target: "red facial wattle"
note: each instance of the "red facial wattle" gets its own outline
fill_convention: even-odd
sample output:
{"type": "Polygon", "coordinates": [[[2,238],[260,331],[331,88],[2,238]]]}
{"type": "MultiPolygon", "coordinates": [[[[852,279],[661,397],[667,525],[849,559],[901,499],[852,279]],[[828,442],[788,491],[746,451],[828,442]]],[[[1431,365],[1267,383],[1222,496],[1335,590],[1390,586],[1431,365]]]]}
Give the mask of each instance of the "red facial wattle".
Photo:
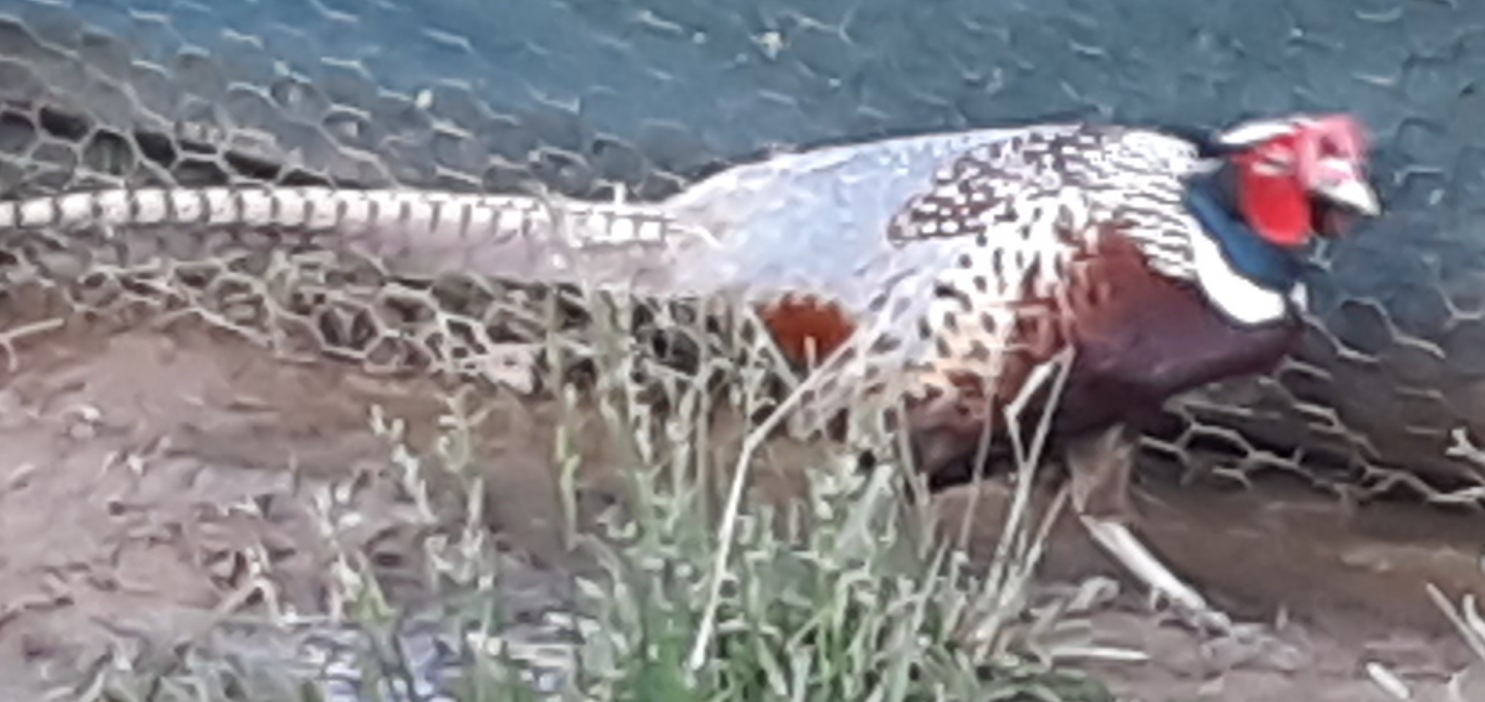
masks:
{"type": "Polygon", "coordinates": [[[1304,246],[1312,234],[1313,214],[1309,193],[1290,169],[1275,171],[1260,162],[1267,157],[1262,148],[1239,157],[1238,180],[1238,203],[1244,217],[1257,233],[1271,243],[1290,248],[1304,246]]]}
{"type": "Polygon", "coordinates": [[[1263,239],[1279,246],[1297,248],[1307,243],[1313,234],[1332,235],[1345,231],[1353,209],[1370,217],[1378,208],[1368,188],[1357,186],[1363,177],[1361,168],[1367,148],[1365,130],[1353,119],[1344,115],[1334,115],[1305,121],[1288,134],[1269,138],[1236,156],[1238,176],[1238,204],[1246,220],[1263,239]],[[1316,197],[1338,206],[1317,208],[1316,197]]]}

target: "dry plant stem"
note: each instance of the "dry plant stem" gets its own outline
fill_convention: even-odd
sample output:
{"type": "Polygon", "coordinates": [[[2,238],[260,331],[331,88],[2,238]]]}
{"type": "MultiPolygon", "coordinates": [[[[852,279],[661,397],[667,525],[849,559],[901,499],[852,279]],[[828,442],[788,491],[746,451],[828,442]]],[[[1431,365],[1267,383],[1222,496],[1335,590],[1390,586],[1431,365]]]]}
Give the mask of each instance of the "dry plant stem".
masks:
{"type": "Polygon", "coordinates": [[[6,356],[7,370],[14,373],[18,368],[19,354],[15,347],[15,343],[27,337],[55,330],[66,324],[66,319],[61,317],[52,317],[12,328],[0,335],[0,348],[4,349],[6,356]]]}
{"type": "MultiPolygon", "coordinates": [[[[966,639],[979,643],[974,653],[981,659],[987,656],[989,649],[999,650],[997,635],[1004,632],[1006,618],[1000,615],[1007,609],[1002,605],[1014,598],[1005,594],[1006,584],[992,578],[986,582],[997,584],[983,594],[987,596],[1000,594],[993,606],[989,607],[989,614],[966,639]]],[[[1035,564],[1039,563],[1051,531],[1070,499],[1071,488],[1065,485],[1057,494],[1036,531],[1036,536],[1027,552],[1021,576],[1017,581],[1016,598],[1021,595],[1026,576],[1034,571],[1035,564]]],[[[1030,487],[1019,487],[1017,493],[1018,500],[1022,491],[1029,491],[1030,487]]],[[[1016,524],[1007,517],[1007,525],[1016,524]]]]}
{"type": "MultiPolygon", "coordinates": [[[[711,640],[720,599],[722,582],[731,552],[741,506],[742,495],[752,457],[767,437],[802,399],[805,393],[822,375],[814,374],[793,390],[788,397],[755,428],[747,435],[735,466],[719,534],[719,546],[712,570],[708,596],[692,650],[688,658],[688,667],[693,672],[698,671],[705,661],[706,650],[711,640]]],[[[848,347],[843,345],[835,354],[843,354],[848,347]]]]}
{"type": "Polygon", "coordinates": [[[1485,623],[1475,606],[1475,599],[1471,596],[1466,594],[1460,606],[1456,607],[1435,584],[1429,583],[1426,587],[1429,596],[1449,620],[1453,623],[1474,653],[1485,662],[1485,623]]]}
{"type": "MultiPolygon", "coordinates": [[[[992,587],[985,594],[996,598],[1001,606],[1009,599],[1021,596],[1026,575],[1033,571],[1040,557],[1040,540],[1033,540],[1028,548],[1024,526],[1030,505],[1035,479],[1050,428],[1051,416],[1061,395],[1071,368],[1074,353],[1070,347],[1049,361],[1059,369],[1051,379],[1053,383],[1051,398],[1038,422],[1038,429],[1029,451],[1022,447],[1019,439],[1020,423],[1018,419],[1033,391],[1048,380],[1049,365],[1039,366],[1016,399],[1008,405],[1006,415],[1012,439],[1016,447],[1018,481],[991,566],[988,583],[992,587]],[[1023,563],[1023,570],[1014,578],[1010,575],[1011,563],[1023,563]],[[1008,587],[1013,579],[1017,583],[1013,589],[1008,587]]],[[[1065,503],[1069,490],[1063,489],[1044,519],[1041,530],[1044,535],[1049,532],[1065,503]]],[[[999,631],[1002,624],[995,613],[1005,611],[1003,606],[990,607],[992,625],[981,630],[999,631]]]]}
{"type": "MultiPolygon", "coordinates": [[[[976,467],[983,466],[988,459],[991,439],[994,427],[994,413],[987,413],[974,464],[976,467]]],[[[982,476],[981,471],[975,469],[969,505],[966,511],[966,515],[976,515],[981,497],[982,476]]],[[[958,548],[967,549],[971,534],[973,521],[969,518],[961,519],[958,548]]],[[[991,363],[997,375],[1003,368],[1004,358],[1003,351],[1005,336],[1003,333],[993,354],[991,363]]]]}
{"type": "MultiPolygon", "coordinates": [[[[1035,389],[1046,381],[1050,366],[1044,365],[1038,367],[1016,398],[1008,405],[1007,420],[1012,441],[1015,447],[1018,474],[1022,483],[1016,493],[1007,521],[1008,527],[1023,523],[1023,516],[1030,503],[1032,485],[1043,454],[1050,427],[1052,414],[1063,390],[1073,362],[1074,352],[1070,346],[1050,361],[1060,369],[1054,379],[1051,397],[1038,421],[1037,431],[1029,451],[1021,445],[1019,417],[1035,389]]],[[[1002,536],[995,561],[999,565],[1009,558],[1008,551],[1010,547],[1008,540],[1014,529],[1008,528],[1002,536]]],[[[1016,544],[1018,551],[1026,546],[1022,541],[1016,544]]]]}

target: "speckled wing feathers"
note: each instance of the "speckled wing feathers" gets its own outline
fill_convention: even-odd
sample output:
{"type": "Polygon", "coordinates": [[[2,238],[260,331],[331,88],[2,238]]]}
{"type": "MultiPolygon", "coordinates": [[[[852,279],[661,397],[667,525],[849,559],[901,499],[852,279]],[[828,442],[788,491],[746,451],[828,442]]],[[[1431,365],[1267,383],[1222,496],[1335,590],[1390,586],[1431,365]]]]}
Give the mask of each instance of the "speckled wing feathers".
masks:
{"type": "MultiPolygon", "coordinates": [[[[901,243],[933,237],[976,236],[980,246],[994,246],[1034,216],[1025,209],[1068,190],[1076,190],[1092,218],[1128,222],[1128,232],[1152,258],[1152,265],[1170,275],[1189,279],[1194,270],[1188,238],[1194,224],[1181,206],[1182,178],[1197,166],[1195,148],[1183,141],[1153,132],[1113,126],[1081,125],[1032,131],[969,150],[936,173],[928,190],[914,197],[891,219],[887,239],[901,243]]],[[[1078,201],[1064,201],[1070,206],[1079,206],[1078,201]]]]}

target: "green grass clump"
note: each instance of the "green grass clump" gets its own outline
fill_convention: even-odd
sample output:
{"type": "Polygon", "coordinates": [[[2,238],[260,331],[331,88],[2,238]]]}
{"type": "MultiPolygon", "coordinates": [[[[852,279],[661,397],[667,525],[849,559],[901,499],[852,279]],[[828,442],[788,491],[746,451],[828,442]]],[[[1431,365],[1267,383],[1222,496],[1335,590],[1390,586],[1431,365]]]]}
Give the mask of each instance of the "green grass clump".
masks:
{"type": "Polygon", "coordinates": [[[687,663],[709,595],[708,574],[717,547],[713,522],[703,516],[698,495],[656,491],[654,474],[638,473],[633,481],[640,504],[629,519],[607,521],[607,542],[588,541],[602,565],[603,577],[580,582],[580,609],[589,612],[575,685],[591,700],[872,700],[902,702],[925,700],[1105,699],[1095,686],[1062,674],[1050,664],[1010,645],[975,646],[970,634],[990,617],[1016,621],[1015,614],[996,611],[995,587],[971,570],[957,551],[924,539],[896,491],[890,470],[864,474],[840,464],[812,472],[808,499],[789,508],[780,521],[768,505],[753,505],[738,517],[731,563],[722,585],[714,636],[699,667],[687,663]]]}

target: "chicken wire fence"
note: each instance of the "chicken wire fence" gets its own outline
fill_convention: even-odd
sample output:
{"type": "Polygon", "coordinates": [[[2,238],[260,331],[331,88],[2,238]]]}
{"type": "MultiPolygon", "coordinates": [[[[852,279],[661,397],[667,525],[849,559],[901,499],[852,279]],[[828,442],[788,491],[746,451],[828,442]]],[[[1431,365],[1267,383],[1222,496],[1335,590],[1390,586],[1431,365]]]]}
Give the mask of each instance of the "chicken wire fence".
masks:
{"type": "MultiPolygon", "coordinates": [[[[1393,1],[1125,3],[955,1],[918,6],[886,0],[829,0],[809,4],[607,0],[481,3],[113,0],[11,0],[0,5],[0,196],[8,199],[120,185],[322,184],[611,200],[619,193],[640,204],[672,195],[708,173],[769,151],[908,133],[1078,118],[1220,126],[1243,118],[1298,109],[1352,111],[1373,130],[1375,177],[1387,215],[1321,253],[1308,273],[1313,321],[1303,347],[1273,375],[1210,388],[1174,403],[1146,442],[1148,465],[1244,480],[1278,472],[1351,495],[1477,504],[1485,486],[1485,469],[1467,448],[1485,425],[1485,245],[1476,233],[1485,219],[1485,97],[1477,85],[1485,60],[1485,5],[1393,1]]],[[[142,303],[209,308],[223,322],[253,329],[276,319],[275,343],[295,352],[329,346],[357,360],[383,365],[468,359],[500,341],[496,330],[541,323],[482,308],[504,293],[495,282],[467,279],[408,283],[376,261],[298,259],[292,269],[251,231],[221,233],[211,240],[165,237],[139,269],[140,251],[99,234],[67,245],[10,238],[0,259],[11,292],[69,271],[80,281],[74,301],[120,314],[142,303]]]]}

